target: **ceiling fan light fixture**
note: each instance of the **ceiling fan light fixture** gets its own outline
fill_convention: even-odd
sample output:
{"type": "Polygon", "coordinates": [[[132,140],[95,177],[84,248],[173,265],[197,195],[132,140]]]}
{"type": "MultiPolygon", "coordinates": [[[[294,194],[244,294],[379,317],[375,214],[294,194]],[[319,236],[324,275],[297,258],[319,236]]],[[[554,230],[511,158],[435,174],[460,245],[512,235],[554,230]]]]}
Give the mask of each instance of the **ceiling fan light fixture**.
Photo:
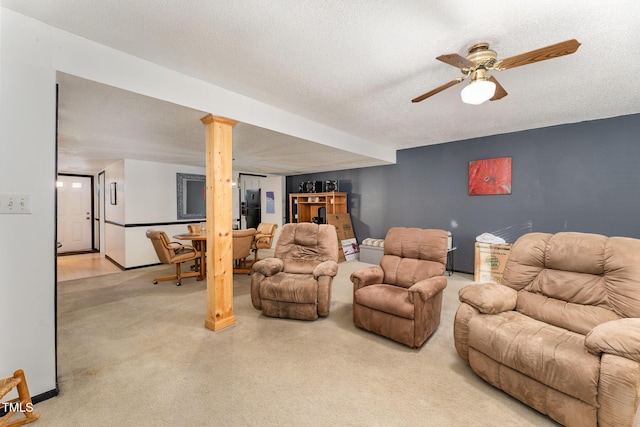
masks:
{"type": "Polygon", "coordinates": [[[496,89],[496,84],[492,81],[481,79],[473,81],[461,91],[461,97],[463,102],[469,104],[478,105],[490,99],[494,96],[496,89]]]}

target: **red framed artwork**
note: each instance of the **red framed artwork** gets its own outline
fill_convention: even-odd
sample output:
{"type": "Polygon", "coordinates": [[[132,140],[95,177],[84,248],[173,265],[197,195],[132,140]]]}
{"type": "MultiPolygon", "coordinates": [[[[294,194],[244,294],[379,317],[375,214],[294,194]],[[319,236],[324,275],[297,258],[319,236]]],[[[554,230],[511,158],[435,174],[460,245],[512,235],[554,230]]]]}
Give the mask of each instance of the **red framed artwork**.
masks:
{"type": "Polygon", "coordinates": [[[482,159],[469,162],[468,189],[469,196],[482,195],[490,195],[511,194],[512,168],[512,157],[502,157],[500,158],[482,159]]]}

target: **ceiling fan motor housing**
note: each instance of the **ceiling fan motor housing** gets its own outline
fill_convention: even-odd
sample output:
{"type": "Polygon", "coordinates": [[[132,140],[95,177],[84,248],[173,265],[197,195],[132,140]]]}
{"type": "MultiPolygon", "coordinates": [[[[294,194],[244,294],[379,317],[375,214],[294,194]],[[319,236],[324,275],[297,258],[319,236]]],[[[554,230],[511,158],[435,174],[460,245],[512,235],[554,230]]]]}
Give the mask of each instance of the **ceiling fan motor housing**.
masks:
{"type": "Polygon", "coordinates": [[[495,64],[497,59],[497,55],[495,51],[489,49],[489,43],[485,42],[481,42],[471,46],[468,50],[468,55],[465,57],[476,64],[475,69],[481,68],[488,69],[492,69],[493,65],[495,64]]]}

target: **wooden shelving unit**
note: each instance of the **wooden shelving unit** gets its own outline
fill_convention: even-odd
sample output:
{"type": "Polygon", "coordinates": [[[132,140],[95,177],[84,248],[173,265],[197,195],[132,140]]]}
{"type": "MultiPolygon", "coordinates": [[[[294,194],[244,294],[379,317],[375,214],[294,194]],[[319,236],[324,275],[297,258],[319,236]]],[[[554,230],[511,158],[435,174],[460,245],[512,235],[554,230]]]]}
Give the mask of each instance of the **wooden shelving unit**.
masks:
{"type": "Polygon", "coordinates": [[[327,193],[293,193],[289,195],[289,221],[294,223],[297,222],[311,222],[314,217],[320,216],[318,212],[320,208],[326,208],[326,214],[347,213],[347,192],[329,192],[327,193]]]}

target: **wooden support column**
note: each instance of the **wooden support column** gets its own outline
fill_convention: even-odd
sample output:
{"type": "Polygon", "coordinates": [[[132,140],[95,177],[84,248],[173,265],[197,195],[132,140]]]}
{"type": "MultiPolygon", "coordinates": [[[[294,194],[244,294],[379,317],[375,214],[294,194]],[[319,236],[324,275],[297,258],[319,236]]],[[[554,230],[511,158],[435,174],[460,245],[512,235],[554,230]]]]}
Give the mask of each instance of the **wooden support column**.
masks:
{"type": "Polygon", "coordinates": [[[235,318],[233,308],[233,265],[232,242],[232,129],[237,122],[227,118],[214,116],[210,114],[201,119],[206,129],[206,194],[207,272],[207,317],[204,325],[209,329],[216,331],[235,324],[235,318]]]}

